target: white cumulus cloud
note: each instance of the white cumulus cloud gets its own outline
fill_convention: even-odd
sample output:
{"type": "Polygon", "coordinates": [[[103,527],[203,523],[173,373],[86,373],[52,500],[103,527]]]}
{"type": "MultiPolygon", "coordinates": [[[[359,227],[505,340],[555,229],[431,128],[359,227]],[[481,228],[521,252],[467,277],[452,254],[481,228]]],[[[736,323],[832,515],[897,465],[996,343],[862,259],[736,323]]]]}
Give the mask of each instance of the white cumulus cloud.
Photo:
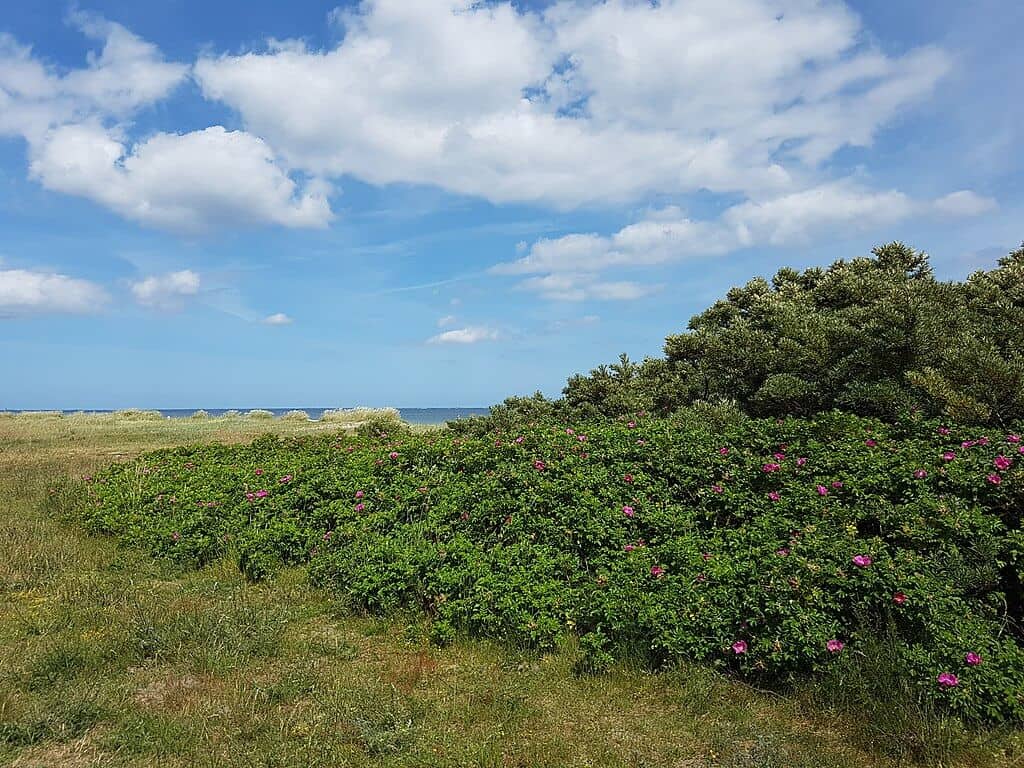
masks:
{"type": "Polygon", "coordinates": [[[106,292],[95,283],[57,273],[13,269],[0,271],[0,317],[37,313],[63,313],[84,314],[97,311],[108,299],[106,292]]]}
{"type": "Polygon", "coordinates": [[[187,297],[194,296],[199,293],[201,280],[199,275],[191,270],[184,270],[165,274],[149,276],[139,281],[131,283],[130,288],[137,302],[145,306],[161,309],[179,309],[187,297]]]}
{"type": "Polygon", "coordinates": [[[268,325],[279,326],[293,324],[293,319],[285,313],[274,313],[264,318],[263,322],[268,325]]]}
{"type": "Polygon", "coordinates": [[[479,326],[477,327],[467,327],[443,332],[428,339],[428,344],[470,344],[499,338],[499,333],[495,330],[485,327],[479,326]]]}

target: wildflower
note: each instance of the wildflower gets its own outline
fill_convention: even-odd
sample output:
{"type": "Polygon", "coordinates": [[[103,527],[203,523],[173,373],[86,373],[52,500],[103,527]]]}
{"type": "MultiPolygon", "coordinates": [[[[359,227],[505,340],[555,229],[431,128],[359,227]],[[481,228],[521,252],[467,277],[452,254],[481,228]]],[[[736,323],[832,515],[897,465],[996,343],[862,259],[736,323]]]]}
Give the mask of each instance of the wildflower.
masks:
{"type": "Polygon", "coordinates": [[[789,555],[789,550],[784,547],[776,550],[775,554],[780,557],[784,557],[789,555]]]}
{"type": "Polygon", "coordinates": [[[833,481],[831,485],[832,485],[832,488],[837,489],[842,489],[844,485],[843,482],[839,481],[833,481]]]}
{"type": "Polygon", "coordinates": [[[805,457],[799,457],[796,462],[797,466],[803,467],[807,462],[809,460],[805,457]]]}
{"type": "Polygon", "coordinates": [[[740,655],[746,653],[748,647],[746,642],[742,640],[738,640],[733,643],[731,647],[735,655],[740,655]]]}
{"type": "Polygon", "coordinates": [[[780,462],[785,460],[785,454],[781,452],[777,452],[773,454],[773,456],[776,460],[780,462]]]}
{"type": "Polygon", "coordinates": [[[947,462],[953,461],[956,457],[955,453],[951,451],[947,451],[942,454],[942,459],[947,462]]]}
{"type": "Polygon", "coordinates": [[[781,494],[777,491],[773,491],[768,493],[768,498],[772,501],[778,502],[781,498],[781,494]]]}
{"type": "Polygon", "coordinates": [[[361,502],[360,502],[355,505],[355,511],[360,512],[364,511],[365,507],[365,503],[361,502]]]}
{"type": "Polygon", "coordinates": [[[837,639],[832,639],[826,642],[826,648],[829,652],[834,653],[839,653],[844,649],[845,645],[843,642],[837,639]]]}
{"type": "Polygon", "coordinates": [[[624,481],[628,483],[632,483],[634,480],[634,478],[632,474],[628,473],[624,475],[624,481]]]}
{"type": "Polygon", "coordinates": [[[994,465],[998,470],[1003,471],[1009,469],[1012,464],[1012,459],[1002,455],[998,455],[994,460],[994,465]]]}
{"type": "Polygon", "coordinates": [[[543,471],[546,467],[546,465],[543,461],[538,459],[533,462],[534,468],[539,471],[543,471]]]}
{"type": "Polygon", "coordinates": [[[255,500],[255,494],[251,492],[247,492],[245,495],[246,499],[251,502],[255,500]]]}
{"type": "Polygon", "coordinates": [[[907,600],[907,596],[901,591],[898,591],[893,594],[892,599],[895,604],[899,605],[903,605],[907,600]]]}
{"type": "Polygon", "coordinates": [[[646,444],[646,441],[642,439],[638,439],[636,442],[637,445],[641,445],[641,446],[646,444]]]}
{"type": "Polygon", "coordinates": [[[820,496],[828,496],[828,488],[822,485],[818,485],[816,488],[817,492],[820,496]]]}
{"type": "Polygon", "coordinates": [[[177,542],[181,540],[181,534],[176,531],[172,533],[171,537],[173,541],[177,542]]]}
{"type": "Polygon", "coordinates": [[[708,561],[712,558],[712,554],[707,552],[701,554],[704,561],[708,561]]]}
{"type": "Polygon", "coordinates": [[[721,447],[718,452],[722,456],[727,456],[729,453],[729,448],[727,447],[721,447]]]}
{"type": "Polygon", "coordinates": [[[624,547],[624,551],[628,553],[628,552],[632,552],[636,548],[634,544],[626,544],[624,547]]]}
{"type": "Polygon", "coordinates": [[[524,437],[523,436],[519,436],[515,439],[515,443],[519,444],[523,443],[524,439],[524,437]]]}
{"type": "Polygon", "coordinates": [[[856,555],[852,557],[852,561],[857,567],[863,568],[867,567],[871,565],[873,561],[870,555],[856,555]]]}
{"type": "Polygon", "coordinates": [[[982,664],[982,659],[980,655],[974,652],[968,652],[965,656],[965,662],[970,666],[976,666],[982,664]]]}
{"type": "Polygon", "coordinates": [[[949,435],[951,431],[948,427],[942,426],[940,426],[937,430],[939,434],[944,435],[949,435]]]}
{"type": "Polygon", "coordinates": [[[724,488],[719,484],[711,485],[711,491],[716,494],[720,494],[724,492],[724,488]]]}
{"type": "Polygon", "coordinates": [[[571,428],[566,428],[565,433],[568,435],[572,435],[574,434],[574,430],[571,428]]]}
{"type": "Polygon", "coordinates": [[[928,472],[923,469],[918,469],[914,471],[913,476],[917,479],[923,479],[928,476],[928,472]]]}
{"type": "Polygon", "coordinates": [[[1021,437],[1016,434],[1011,434],[1006,437],[1006,442],[1015,444],[1021,442],[1021,437]]]}
{"type": "Polygon", "coordinates": [[[988,437],[987,436],[983,436],[977,440],[977,444],[981,446],[986,446],[988,445],[990,441],[988,437]]]}
{"type": "Polygon", "coordinates": [[[500,439],[496,439],[494,445],[495,443],[495,447],[500,447],[502,446],[502,442],[500,439]]]}
{"type": "Polygon", "coordinates": [[[635,421],[631,421],[629,422],[628,422],[627,426],[629,429],[633,429],[637,426],[635,421]]]}
{"type": "Polygon", "coordinates": [[[285,475],[279,479],[279,483],[283,484],[287,484],[288,483],[293,479],[293,475],[285,475]]]}
{"type": "Polygon", "coordinates": [[[389,458],[393,460],[397,459],[399,455],[396,451],[393,451],[389,453],[389,458]]]}
{"type": "Polygon", "coordinates": [[[624,505],[622,509],[624,516],[631,518],[635,516],[635,511],[633,507],[628,505],[624,505]]]}
{"type": "Polygon", "coordinates": [[[781,465],[777,463],[766,463],[762,466],[762,470],[767,473],[771,473],[777,471],[781,469],[781,465]]]}
{"type": "Polygon", "coordinates": [[[255,475],[260,476],[264,474],[264,470],[260,468],[256,468],[254,472],[255,475]]]}
{"type": "Polygon", "coordinates": [[[877,442],[873,439],[869,438],[864,441],[865,446],[872,448],[877,446],[877,442]]]}
{"type": "Polygon", "coordinates": [[[357,499],[361,499],[363,498],[365,494],[363,490],[357,490],[355,494],[355,498],[357,499]]]}
{"type": "Polygon", "coordinates": [[[323,538],[325,541],[330,540],[330,539],[332,535],[332,531],[328,531],[323,534],[323,538]]]}
{"type": "Polygon", "coordinates": [[[268,491],[266,490],[261,490],[263,489],[256,491],[255,496],[257,498],[264,498],[268,496],[268,491]]]}
{"type": "Polygon", "coordinates": [[[974,440],[966,440],[961,443],[961,448],[969,448],[975,446],[978,442],[974,440]]]}
{"type": "Polygon", "coordinates": [[[993,485],[997,485],[1001,484],[1002,480],[1001,476],[997,474],[993,473],[987,476],[987,481],[993,485]]]}
{"type": "Polygon", "coordinates": [[[948,672],[938,674],[937,681],[939,685],[945,688],[955,687],[959,685],[959,680],[955,674],[948,672]]]}
{"type": "Polygon", "coordinates": [[[664,568],[658,565],[653,565],[650,570],[651,575],[655,578],[661,578],[665,572],[664,568]]]}

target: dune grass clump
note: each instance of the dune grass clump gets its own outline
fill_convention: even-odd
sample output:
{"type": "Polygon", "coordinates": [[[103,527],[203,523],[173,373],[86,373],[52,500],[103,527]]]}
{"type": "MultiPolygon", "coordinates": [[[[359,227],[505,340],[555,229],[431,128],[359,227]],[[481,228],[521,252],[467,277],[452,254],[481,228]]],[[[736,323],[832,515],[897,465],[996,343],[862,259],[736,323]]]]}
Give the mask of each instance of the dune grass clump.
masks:
{"type": "Polygon", "coordinates": [[[310,421],[309,415],[306,411],[300,410],[290,410],[282,415],[280,418],[286,421],[310,421]]]}
{"type": "Polygon", "coordinates": [[[246,412],[245,417],[252,419],[273,419],[274,415],[271,411],[263,409],[253,409],[246,412]]]}
{"type": "Polygon", "coordinates": [[[354,408],[326,410],[320,415],[320,421],[344,424],[358,424],[372,420],[401,422],[400,412],[395,408],[379,408],[358,407],[354,408]]]}
{"type": "Polygon", "coordinates": [[[210,414],[205,410],[201,409],[192,413],[188,418],[198,420],[205,420],[210,418],[210,414]]]}
{"type": "Polygon", "coordinates": [[[117,418],[132,421],[140,421],[163,420],[164,416],[157,410],[127,409],[116,410],[112,415],[117,418]]]}
{"type": "Polygon", "coordinates": [[[641,419],[584,426],[542,425],[470,437],[452,432],[324,435],[283,442],[268,435],[247,446],[206,446],[154,453],[108,470],[82,492],[80,516],[92,530],[108,532],[158,555],[195,567],[231,553],[250,580],[267,579],[282,565],[305,564],[314,582],[337,592],[352,606],[372,613],[425,612],[433,641],[444,644],[461,635],[501,638],[510,643],[549,650],[569,635],[581,648],[580,670],[599,671],[626,657],[658,668],[687,660],[706,663],[764,686],[782,687],[853,664],[878,647],[875,637],[892,634],[891,661],[915,697],[968,720],[1016,721],[1024,717],[1024,655],[1021,530],[1018,510],[1024,505],[1023,456],[1019,434],[986,435],[933,423],[886,423],[837,413],[809,419],[700,421],[641,419]]]}

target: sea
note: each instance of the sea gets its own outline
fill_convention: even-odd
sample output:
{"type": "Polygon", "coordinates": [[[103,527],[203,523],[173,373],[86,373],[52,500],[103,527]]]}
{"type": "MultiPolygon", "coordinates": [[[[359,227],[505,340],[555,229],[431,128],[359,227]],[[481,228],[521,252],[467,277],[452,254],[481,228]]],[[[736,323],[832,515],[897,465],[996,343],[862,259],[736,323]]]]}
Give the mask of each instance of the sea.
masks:
{"type": "MultiPolygon", "coordinates": [[[[488,414],[490,409],[483,407],[436,407],[432,408],[398,408],[401,418],[409,424],[428,425],[440,425],[456,419],[488,414]]],[[[211,416],[215,417],[231,411],[238,411],[244,414],[253,408],[191,408],[187,409],[145,409],[158,411],[167,418],[184,418],[190,416],[199,410],[204,410],[211,416]]],[[[319,407],[315,408],[303,407],[299,408],[271,408],[261,409],[272,412],[276,417],[292,411],[303,411],[313,420],[319,419],[323,412],[335,409],[319,407]]],[[[73,409],[62,411],[66,414],[83,413],[113,413],[115,410],[97,409],[73,409]]]]}

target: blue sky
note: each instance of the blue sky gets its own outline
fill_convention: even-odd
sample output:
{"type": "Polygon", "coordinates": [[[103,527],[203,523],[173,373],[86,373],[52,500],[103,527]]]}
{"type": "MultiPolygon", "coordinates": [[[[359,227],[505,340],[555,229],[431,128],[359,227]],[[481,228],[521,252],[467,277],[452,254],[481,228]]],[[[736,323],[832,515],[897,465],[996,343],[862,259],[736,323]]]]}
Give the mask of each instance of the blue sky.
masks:
{"type": "Polygon", "coordinates": [[[989,266],[1024,240],[1024,103],[1017,75],[1024,63],[1016,32],[1024,26],[1024,6],[1014,0],[817,2],[810,0],[577,0],[509,3],[430,0],[227,2],[97,0],[78,4],[42,1],[6,5],[0,15],[0,352],[8,367],[0,388],[0,408],[407,406],[485,405],[537,389],[556,395],[568,375],[627,354],[659,355],[662,339],[735,284],[785,265],[803,267],[866,253],[874,245],[898,238],[930,253],[939,276],[953,279],[989,266]]]}

